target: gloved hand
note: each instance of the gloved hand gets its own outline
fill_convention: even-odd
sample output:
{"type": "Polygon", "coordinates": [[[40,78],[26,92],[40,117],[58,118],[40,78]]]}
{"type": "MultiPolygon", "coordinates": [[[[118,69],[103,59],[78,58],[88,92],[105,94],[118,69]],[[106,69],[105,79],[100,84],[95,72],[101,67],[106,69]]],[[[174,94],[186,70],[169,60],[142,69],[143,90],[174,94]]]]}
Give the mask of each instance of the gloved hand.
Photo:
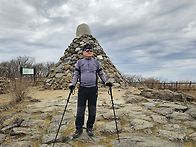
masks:
{"type": "Polygon", "coordinates": [[[104,85],[111,87],[114,85],[110,82],[106,82],[106,84],[104,85]]]}
{"type": "Polygon", "coordinates": [[[69,89],[73,91],[75,87],[74,85],[70,85],[69,88],[69,89]]]}

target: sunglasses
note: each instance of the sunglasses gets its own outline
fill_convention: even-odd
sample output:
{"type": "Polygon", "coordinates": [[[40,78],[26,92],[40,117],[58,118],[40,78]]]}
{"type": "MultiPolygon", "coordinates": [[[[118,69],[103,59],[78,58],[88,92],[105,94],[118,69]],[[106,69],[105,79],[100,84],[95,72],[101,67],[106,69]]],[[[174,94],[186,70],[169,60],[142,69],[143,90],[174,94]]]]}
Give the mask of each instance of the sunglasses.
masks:
{"type": "Polygon", "coordinates": [[[93,50],[91,49],[86,49],[85,52],[93,52],[93,50]]]}

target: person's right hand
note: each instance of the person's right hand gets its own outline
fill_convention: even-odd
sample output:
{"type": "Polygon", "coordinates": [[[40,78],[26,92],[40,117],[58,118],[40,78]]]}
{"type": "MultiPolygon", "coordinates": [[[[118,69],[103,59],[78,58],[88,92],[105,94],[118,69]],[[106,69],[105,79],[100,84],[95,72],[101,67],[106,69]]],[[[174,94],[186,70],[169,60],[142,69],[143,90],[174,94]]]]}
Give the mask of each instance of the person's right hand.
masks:
{"type": "Polygon", "coordinates": [[[70,85],[69,88],[69,89],[73,91],[75,87],[74,85],[70,85]]]}

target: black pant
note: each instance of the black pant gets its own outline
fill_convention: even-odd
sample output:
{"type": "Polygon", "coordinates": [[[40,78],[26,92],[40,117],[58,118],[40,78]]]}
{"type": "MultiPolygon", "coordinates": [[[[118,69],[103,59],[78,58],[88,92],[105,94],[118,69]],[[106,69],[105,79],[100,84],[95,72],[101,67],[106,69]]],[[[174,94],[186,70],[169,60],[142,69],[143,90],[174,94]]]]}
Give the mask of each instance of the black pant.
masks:
{"type": "Polygon", "coordinates": [[[84,124],[84,117],[86,105],[86,101],[88,100],[88,116],[87,125],[86,123],[87,128],[93,128],[93,125],[95,121],[96,113],[96,107],[98,92],[98,87],[89,87],[91,88],[86,87],[82,87],[80,86],[78,93],[77,110],[77,114],[75,123],[76,127],[76,129],[81,129],[84,124]]]}

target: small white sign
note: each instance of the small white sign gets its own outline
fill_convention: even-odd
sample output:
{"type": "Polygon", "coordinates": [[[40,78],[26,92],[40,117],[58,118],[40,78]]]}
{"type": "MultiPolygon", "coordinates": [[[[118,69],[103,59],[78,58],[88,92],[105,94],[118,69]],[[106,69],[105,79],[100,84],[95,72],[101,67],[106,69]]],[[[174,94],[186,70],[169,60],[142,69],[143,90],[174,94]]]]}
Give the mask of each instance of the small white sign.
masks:
{"type": "Polygon", "coordinates": [[[34,75],[34,68],[22,68],[22,74],[29,75],[34,75]]]}

